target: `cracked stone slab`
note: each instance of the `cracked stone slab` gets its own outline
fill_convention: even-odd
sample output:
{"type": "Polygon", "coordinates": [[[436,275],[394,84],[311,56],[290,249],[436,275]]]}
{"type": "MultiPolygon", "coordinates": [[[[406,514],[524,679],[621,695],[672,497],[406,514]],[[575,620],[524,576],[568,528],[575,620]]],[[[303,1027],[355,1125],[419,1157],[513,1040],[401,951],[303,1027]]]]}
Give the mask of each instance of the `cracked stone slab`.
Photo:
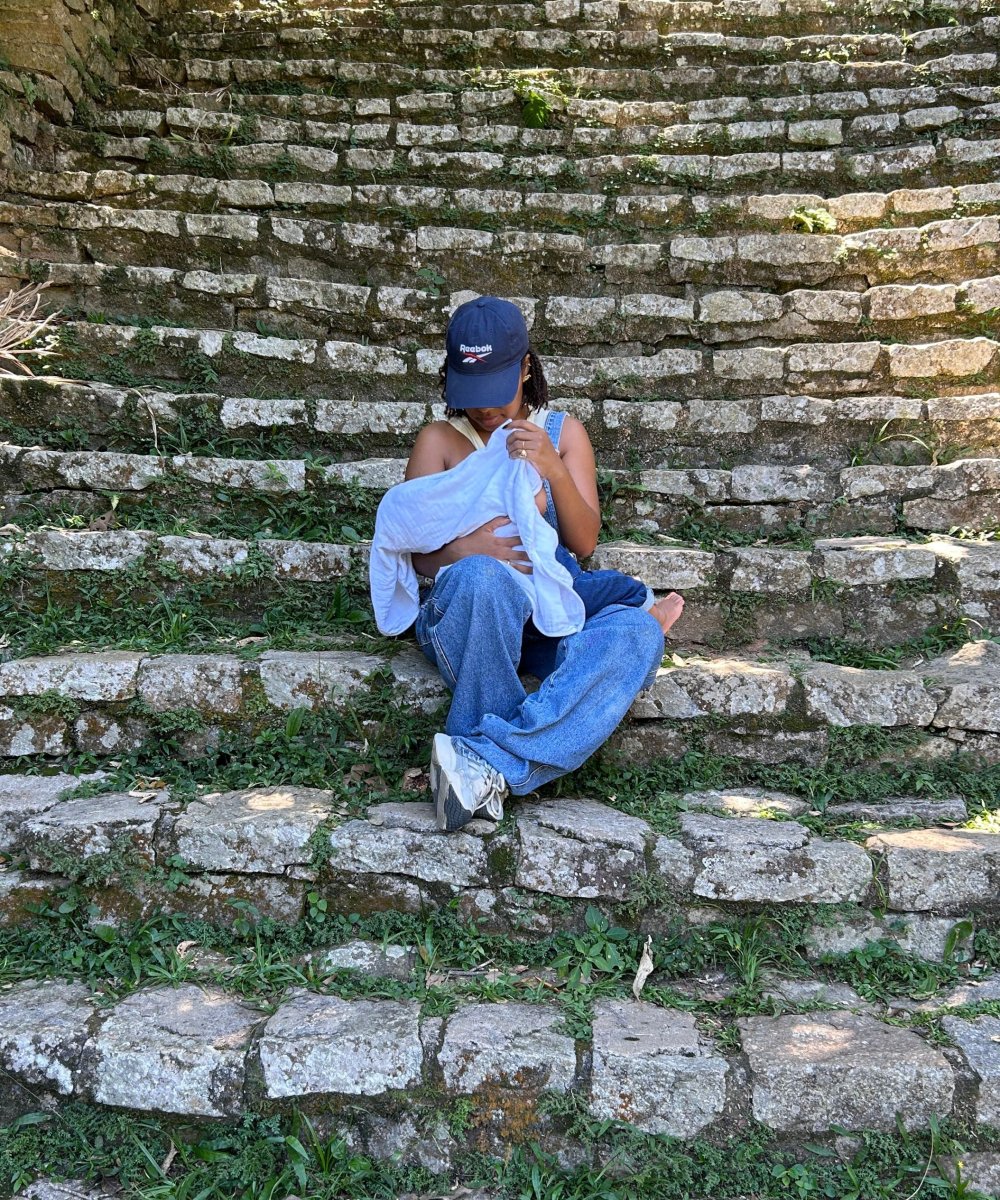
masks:
{"type": "Polygon", "coordinates": [[[62,793],[72,790],[82,783],[99,781],[105,777],[104,772],[99,771],[78,775],[62,773],[51,775],[31,775],[9,774],[0,775],[0,852],[9,852],[17,843],[17,832],[24,821],[56,806],[62,793]]]}
{"type": "Polygon", "coordinates": [[[937,725],[955,728],[1000,732],[1000,645],[993,642],[969,642],[954,652],[928,662],[923,670],[933,686],[947,688],[947,697],[942,704],[935,719],[937,725]]]}
{"type": "Polygon", "coordinates": [[[887,727],[905,725],[926,726],[936,717],[937,705],[926,689],[922,677],[914,672],[865,670],[832,664],[819,664],[810,667],[803,673],[801,682],[805,693],[808,715],[836,726],[871,725],[887,727]]]}
{"type": "Polygon", "coordinates": [[[682,1137],[693,1137],[721,1115],[726,1099],[727,1062],[698,1032],[693,1014],[661,1008],[643,1001],[599,1000],[595,1006],[593,1029],[593,1060],[590,1111],[597,1119],[624,1121],[648,1133],[682,1137]]]}
{"type": "Polygon", "coordinates": [[[687,809],[717,812],[732,816],[744,816],[759,817],[769,813],[775,813],[790,817],[801,815],[809,806],[806,802],[790,794],[762,789],[749,787],[735,789],[713,790],[685,793],[680,801],[687,809]]]}
{"type": "Polygon", "coordinates": [[[313,1095],[348,1095],[375,1096],[416,1085],[421,1081],[423,1050],[419,1030],[419,1003],[415,1001],[349,1000],[293,989],[276,1013],[267,1021],[258,1047],[267,1097],[275,1099],[313,1095]]]}
{"type": "Polygon", "coordinates": [[[887,868],[889,907],[901,911],[952,910],[968,908],[990,908],[995,906],[1000,889],[1000,835],[965,829],[932,828],[926,829],[881,832],[867,841],[868,849],[884,857],[887,868]]]}
{"type": "Polygon", "coordinates": [[[261,656],[259,664],[260,679],[266,698],[272,706],[283,709],[302,707],[312,709],[338,702],[364,687],[367,678],[385,664],[381,658],[348,651],[270,651],[261,656]]]}
{"type": "Polygon", "coordinates": [[[286,787],[255,788],[203,796],[192,802],[176,819],[173,826],[172,839],[177,853],[193,868],[206,871],[232,871],[278,875],[293,867],[305,867],[311,860],[310,838],[332,812],[332,794],[324,790],[290,786],[286,787]]]}
{"type": "Polygon", "coordinates": [[[29,1185],[21,1194],[24,1200],[107,1200],[108,1193],[91,1187],[81,1181],[61,1182],[57,1183],[41,1180],[29,1185]]]}
{"type": "Polygon", "coordinates": [[[875,823],[905,820],[914,820],[934,824],[944,821],[964,822],[969,818],[964,800],[958,795],[950,797],[887,797],[884,801],[870,802],[850,802],[842,804],[829,805],[826,810],[828,816],[875,823]]]}
{"type": "Polygon", "coordinates": [[[740,1019],[739,1026],[751,1071],[753,1116],[776,1132],[822,1132],[836,1125],[851,1129],[895,1129],[897,1111],[906,1128],[925,1128],[932,1117],[944,1117],[951,1111],[954,1094],[954,1075],[945,1057],[910,1030],[884,1024],[867,1015],[842,1012],[820,1014],[789,1014],[775,1018],[755,1017],[740,1019]]]}
{"type": "Polygon", "coordinates": [[[243,682],[249,668],[242,660],[230,655],[197,655],[177,654],[145,658],[139,672],[138,695],[154,711],[194,708],[209,713],[237,714],[243,708],[243,682]]]}
{"type": "Polygon", "coordinates": [[[981,1016],[969,1021],[958,1017],[946,1017],[942,1019],[942,1025],[946,1033],[961,1051],[975,1075],[978,1083],[978,1093],[976,1103],[976,1121],[981,1124],[996,1127],[1000,1126],[1000,1019],[993,1016],[981,1016]]]}
{"type": "Polygon", "coordinates": [[[153,540],[154,534],[124,530],[97,532],[58,530],[44,530],[31,533],[25,539],[26,546],[40,556],[43,567],[55,571],[113,571],[124,570],[142,559],[153,540]]]}
{"type": "Polygon", "coordinates": [[[246,1053],[253,1030],[263,1020],[262,1013],[219,991],[186,984],[176,989],[159,988],[135,993],[120,1002],[102,1024],[94,1042],[89,1087],[95,1102],[119,1107],[192,1116],[233,1117],[242,1113],[246,1053]]]}
{"type": "Polygon", "coordinates": [[[70,752],[72,745],[66,722],[57,716],[36,715],[21,717],[11,708],[0,703],[0,756],[16,756],[41,754],[60,756],[70,752]]]}
{"type": "Polygon", "coordinates": [[[636,875],[645,874],[644,848],[651,829],[645,822],[592,800],[557,800],[546,803],[522,805],[516,821],[518,850],[514,885],[523,889],[571,898],[628,897],[636,875]]]}
{"type": "Polygon", "coordinates": [[[112,793],[62,802],[24,822],[20,829],[20,846],[34,869],[45,869],[53,852],[82,859],[109,853],[124,845],[135,856],[153,862],[155,857],[154,842],[156,827],[169,796],[165,790],[156,800],[146,801],[123,793],[112,793]]]}
{"type": "Polygon", "coordinates": [[[110,651],[101,653],[42,656],[16,659],[0,664],[0,697],[37,696],[51,691],[68,698],[87,701],[119,701],[135,697],[138,673],[144,654],[121,651],[110,651]]]}
{"type": "Polygon", "coordinates": [[[97,1010],[89,988],[83,984],[47,980],[21,982],[0,993],[0,1064],[5,1072],[27,1085],[50,1087],[62,1095],[71,1095],[76,1086],[78,1068],[88,1037],[88,1025],[97,1010]]]}
{"type": "Polygon", "coordinates": [[[311,963],[318,973],[344,971],[356,971],[371,977],[404,980],[410,980],[417,961],[417,955],[414,947],[380,943],[366,940],[354,940],[339,946],[310,953],[304,956],[304,961],[311,963]]]}
{"type": "Polygon", "coordinates": [[[683,813],[681,819],[682,840],[697,859],[693,889],[695,895],[730,901],[835,903],[862,900],[872,880],[872,863],[863,849],[853,843],[813,838],[805,827],[794,821],[777,821],[751,817],[729,819],[697,813],[683,813]]]}
{"type": "Polygon", "coordinates": [[[660,668],[652,686],[638,696],[629,714],[634,718],[662,718],[687,719],[710,715],[733,717],[743,715],[783,715],[796,683],[787,667],[762,665],[749,661],[728,659],[689,663],[682,667],[660,668]]]}
{"type": "Polygon", "coordinates": [[[576,1070],[576,1052],[574,1039],[559,1029],[564,1019],[561,1011],[549,1006],[513,1003],[503,1004],[466,1004],[446,1020],[444,1037],[437,1057],[447,1086],[452,1092],[471,1093],[485,1086],[500,1086],[524,1090],[566,1091],[572,1086],[576,1070]]]}
{"type": "Polygon", "coordinates": [[[456,887],[478,886],[488,882],[487,852],[482,839],[463,832],[445,834],[436,828],[433,805],[407,805],[422,812],[407,818],[407,824],[375,826],[368,821],[352,820],[332,831],[329,842],[331,852],[330,867],[335,875],[380,874],[409,877],[429,883],[441,883],[456,887]]]}

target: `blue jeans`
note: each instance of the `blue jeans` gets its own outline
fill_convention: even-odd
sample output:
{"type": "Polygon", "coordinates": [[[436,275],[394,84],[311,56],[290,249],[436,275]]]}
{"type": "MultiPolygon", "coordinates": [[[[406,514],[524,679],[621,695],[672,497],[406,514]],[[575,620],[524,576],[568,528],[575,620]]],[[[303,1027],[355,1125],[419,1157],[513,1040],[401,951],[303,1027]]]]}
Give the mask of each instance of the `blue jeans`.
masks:
{"type": "Polygon", "coordinates": [[[440,573],[421,607],[414,629],[418,643],[453,694],[445,729],[503,774],[513,795],[524,795],[579,766],[613,733],[640,690],[651,684],[664,652],[664,636],[654,617],[644,610],[613,604],[586,620],[582,631],[558,639],[541,636],[530,622],[531,603],[506,566],[489,556],[470,556],[440,573]],[[519,677],[519,669],[543,680],[538,692],[527,695],[519,677]]]}

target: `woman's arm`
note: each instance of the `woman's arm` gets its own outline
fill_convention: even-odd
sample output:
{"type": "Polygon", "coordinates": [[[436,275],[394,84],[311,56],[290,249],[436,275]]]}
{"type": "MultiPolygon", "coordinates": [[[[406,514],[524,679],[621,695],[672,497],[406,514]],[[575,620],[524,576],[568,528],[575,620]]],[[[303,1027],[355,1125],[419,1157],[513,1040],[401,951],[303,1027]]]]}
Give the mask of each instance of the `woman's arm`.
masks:
{"type": "Polygon", "coordinates": [[[526,451],[526,457],[549,482],[559,521],[560,534],[565,545],[580,557],[589,556],[596,547],[601,524],[594,452],[585,428],[578,419],[566,416],[560,440],[560,450],[556,450],[546,432],[530,421],[514,421],[507,446],[512,457],[520,457],[520,450],[526,451]]]}

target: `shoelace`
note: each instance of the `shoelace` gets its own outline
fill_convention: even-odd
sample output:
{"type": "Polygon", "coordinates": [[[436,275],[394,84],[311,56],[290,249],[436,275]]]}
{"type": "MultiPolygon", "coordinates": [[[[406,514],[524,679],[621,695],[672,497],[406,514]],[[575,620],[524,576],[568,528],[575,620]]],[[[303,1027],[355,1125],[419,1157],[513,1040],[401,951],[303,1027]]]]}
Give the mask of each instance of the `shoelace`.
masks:
{"type": "Polygon", "coordinates": [[[485,809],[495,821],[503,821],[503,794],[507,789],[507,782],[499,771],[477,755],[473,756],[467,752],[466,759],[480,777],[475,783],[475,790],[479,802],[474,810],[485,809]]]}

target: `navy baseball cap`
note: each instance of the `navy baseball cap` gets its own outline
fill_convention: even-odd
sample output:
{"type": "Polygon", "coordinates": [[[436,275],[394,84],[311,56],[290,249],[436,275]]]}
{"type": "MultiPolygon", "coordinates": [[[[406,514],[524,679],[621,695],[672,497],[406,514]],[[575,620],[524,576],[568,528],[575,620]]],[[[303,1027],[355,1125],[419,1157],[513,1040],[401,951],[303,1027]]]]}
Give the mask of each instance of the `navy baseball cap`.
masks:
{"type": "Polygon", "coordinates": [[[513,303],[491,296],[483,296],[458,306],[451,318],[446,335],[447,366],[445,390],[446,405],[458,409],[503,407],[513,400],[518,386],[522,361],[529,348],[527,327],[520,309],[513,303]]]}

